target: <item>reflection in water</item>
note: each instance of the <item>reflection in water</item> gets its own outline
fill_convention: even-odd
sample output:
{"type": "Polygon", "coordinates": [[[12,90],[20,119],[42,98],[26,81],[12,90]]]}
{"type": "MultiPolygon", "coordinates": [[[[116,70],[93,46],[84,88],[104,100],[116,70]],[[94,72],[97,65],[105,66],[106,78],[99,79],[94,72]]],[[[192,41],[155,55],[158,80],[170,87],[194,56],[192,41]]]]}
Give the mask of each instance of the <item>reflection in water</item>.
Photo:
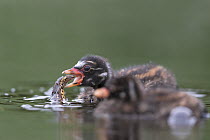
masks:
{"type": "Polygon", "coordinates": [[[91,107],[86,107],[82,109],[77,110],[79,109],[64,108],[64,111],[62,112],[56,112],[57,122],[58,120],[59,126],[59,136],[58,134],[59,140],[88,140],[86,139],[94,140],[95,138],[94,133],[94,125],[93,121],[92,112],[93,108],[91,107]]]}
{"type": "Polygon", "coordinates": [[[108,119],[100,120],[98,121],[97,126],[98,134],[98,138],[101,140],[117,140],[115,139],[124,140],[136,140],[140,139],[141,135],[141,130],[140,123],[139,121],[135,121],[127,119],[125,120],[118,118],[106,118],[108,119]]]}
{"type": "MultiPolygon", "coordinates": [[[[56,123],[59,126],[57,130],[58,134],[56,139],[59,140],[151,140],[149,139],[156,140],[178,140],[176,139],[185,140],[197,140],[202,139],[204,134],[204,130],[207,130],[208,126],[200,127],[203,126],[201,121],[201,124],[196,124],[193,128],[189,126],[185,127],[172,126],[168,126],[166,121],[157,121],[159,122],[151,121],[142,121],[138,120],[134,117],[129,117],[125,118],[121,117],[116,118],[109,116],[104,117],[106,118],[97,118],[93,117],[93,113],[94,109],[92,106],[85,106],[76,100],[63,105],[59,104],[52,104],[43,97],[49,96],[43,96],[43,92],[40,96],[33,96],[38,93],[35,89],[35,94],[28,95],[28,89],[25,94],[22,89],[21,93],[17,88],[15,93],[8,91],[2,92],[1,97],[1,103],[6,105],[1,106],[0,110],[7,110],[8,105],[21,107],[21,108],[26,110],[35,112],[40,111],[49,112],[53,111],[56,118],[56,123]],[[8,93],[7,97],[4,93],[8,93]]],[[[207,101],[206,104],[209,109],[209,97],[206,93],[206,97],[201,97],[204,102],[207,101]]],[[[43,112],[43,117],[45,114],[43,112]]],[[[48,118],[45,119],[49,121],[48,118]]],[[[195,92],[199,94],[201,93],[195,92]]]]}
{"type": "Polygon", "coordinates": [[[64,108],[64,111],[60,112],[55,112],[56,114],[57,120],[59,124],[59,140],[96,140],[147,140],[151,139],[156,140],[168,140],[170,137],[170,140],[178,140],[176,139],[185,140],[198,140],[202,138],[201,131],[201,127],[202,123],[195,125],[194,127],[190,126],[168,126],[167,121],[161,120],[163,121],[151,121],[153,120],[142,121],[135,118],[137,117],[115,117],[107,116],[103,118],[94,118],[92,114],[94,109],[91,107],[86,107],[84,108],[78,109],[64,108]]]}
{"type": "Polygon", "coordinates": [[[101,140],[151,140],[149,139],[156,140],[168,140],[170,137],[170,140],[185,139],[195,139],[197,140],[201,138],[199,131],[200,131],[199,126],[194,127],[194,129],[190,128],[192,127],[186,128],[170,129],[165,121],[157,121],[159,122],[151,121],[144,121],[128,119],[120,118],[108,118],[104,119],[101,119],[97,121],[97,128],[98,138],[101,140]]]}

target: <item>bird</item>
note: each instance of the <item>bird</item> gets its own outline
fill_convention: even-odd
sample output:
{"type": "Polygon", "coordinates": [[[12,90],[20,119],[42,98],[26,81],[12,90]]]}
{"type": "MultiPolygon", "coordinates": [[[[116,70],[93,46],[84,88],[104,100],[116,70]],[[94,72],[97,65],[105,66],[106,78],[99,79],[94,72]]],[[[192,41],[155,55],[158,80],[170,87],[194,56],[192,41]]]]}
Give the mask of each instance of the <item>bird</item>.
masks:
{"type": "Polygon", "coordinates": [[[124,68],[123,68],[119,70],[113,70],[110,63],[109,63],[108,59],[105,58],[101,56],[95,55],[88,55],[83,57],[70,69],[65,70],[61,73],[66,74],[70,74],[75,76],[75,79],[70,84],[66,85],[66,88],[71,87],[77,86],[92,87],[94,90],[86,90],[86,92],[82,92],[79,96],[80,97],[85,98],[83,97],[90,99],[90,98],[86,96],[90,96],[93,97],[92,94],[95,89],[97,89],[103,87],[107,81],[115,77],[123,76],[127,75],[131,75],[141,80],[145,89],[148,90],[159,87],[172,88],[177,88],[177,84],[176,79],[173,73],[165,68],[163,66],[151,63],[141,65],[137,65],[124,68]]]}
{"type": "Polygon", "coordinates": [[[105,99],[99,103],[94,112],[95,116],[100,118],[108,115],[114,117],[121,117],[124,115],[133,115],[139,119],[146,120],[157,120],[166,119],[171,124],[173,124],[174,120],[178,120],[182,121],[186,123],[186,121],[191,121],[188,123],[194,123],[202,118],[206,112],[206,109],[203,103],[197,98],[179,90],[170,88],[163,88],[161,87],[149,90],[145,90],[141,80],[140,80],[134,76],[127,75],[113,78],[108,80],[104,87],[98,89],[94,91],[94,96],[105,99]]]}

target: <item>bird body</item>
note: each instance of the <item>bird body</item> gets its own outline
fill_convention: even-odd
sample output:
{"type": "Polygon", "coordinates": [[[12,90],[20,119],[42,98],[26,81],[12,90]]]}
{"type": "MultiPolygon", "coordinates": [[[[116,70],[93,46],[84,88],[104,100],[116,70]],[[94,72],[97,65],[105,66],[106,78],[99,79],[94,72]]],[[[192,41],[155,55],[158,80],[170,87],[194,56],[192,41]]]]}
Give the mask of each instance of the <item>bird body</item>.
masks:
{"type": "Polygon", "coordinates": [[[115,77],[125,76],[127,75],[131,75],[137,78],[138,79],[140,79],[146,91],[147,90],[148,90],[160,87],[169,88],[176,88],[177,86],[176,80],[172,72],[171,72],[162,66],[160,65],[149,63],[150,64],[138,65],[129,67],[121,69],[116,71],[112,69],[110,64],[107,59],[100,56],[94,55],[88,55],[81,58],[74,67],[71,68],[63,71],[64,74],[70,74],[75,76],[75,77],[74,81],[66,86],[67,87],[80,86],[88,87],[92,87],[93,89],[89,88],[86,89],[78,95],[79,100],[80,99],[84,99],[84,101],[88,103],[93,101],[95,104],[98,100],[93,95],[94,88],[95,89],[100,88],[104,86],[107,81],[115,77]]]}
{"type": "Polygon", "coordinates": [[[192,116],[198,119],[202,117],[203,113],[205,112],[205,108],[202,102],[197,98],[175,89],[163,88],[158,88],[149,90],[145,90],[140,80],[134,77],[130,76],[124,76],[120,77],[114,78],[107,82],[103,89],[97,89],[94,94],[97,97],[107,98],[100,103],[95,110],[95,115],[100,117],[105,115],[117,116],[128,115],[132,114],[133,115],[137,115],[139,119],[151,119],[149,120],[165,119],[169,117],[172,110],[178,107],[185,107],[190,109],[192,113],[190,117],[192,116]]]}
{"type": "Polygon", "coordinates": [[[145,89],[148,90],[154,88],[162,87],[163,88],[177,88],[177,85],[176,80],[173,73],[168,70],[165,68],[163,66],[151,63],[148,64],[140,65],[139,65],[126,68],[120,70],[116,72],[116,76],[115,77],[125,76],[130,75],[135,77],[138,79],[140,79],[145,89]]]}
{"type": "Polygon", "coordinates": [[[172,72],[160,65],[150,63],[142,65],[138,65],[121,69],[116,71],[113,70],[108,60],[100,56],[93,55],[89,55],[80,59],[76,65],[73,68],[63,71],[63,73],[72,75],[75,77],[74,81],[65,87],[81,86],[88,87],[88,90],[85,90],[77,97],[85,99],[88,103],[93,101],[96,103],[103,98],[104,100],[100,102],[94,112],[95,116],[104,116],[104,114],[114,116],[130,115],[131,114],[136,116],[141,119],[149,119],[153,120],[171,118],[169,122],[173,122],[173,118],[175,118],[181,114],[181,116],[194,117],[192,120],[201,118],[204,112],[205,112],[205,108],[202,102],[196,98],[178,90],[176,80],[172,72]],[[172,113],[176,117],[170,117],[172,113]],[[188,111],[182,111],[183,108],[188,111]],[[182,112],[185,112],[184,116],[182,112]]]}

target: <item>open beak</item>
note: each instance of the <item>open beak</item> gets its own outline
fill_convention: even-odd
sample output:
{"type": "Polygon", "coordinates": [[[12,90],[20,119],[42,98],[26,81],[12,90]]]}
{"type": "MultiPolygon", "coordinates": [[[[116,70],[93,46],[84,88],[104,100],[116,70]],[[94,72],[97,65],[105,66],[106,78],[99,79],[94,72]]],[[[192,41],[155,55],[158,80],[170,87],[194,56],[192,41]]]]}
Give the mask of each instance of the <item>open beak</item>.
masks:
{"type": "Polygon", "coordinates": [[[74,68],[70,68],[72,69],[65,70],[61,73],[64,74],[68,74],[76,76],[75,77],[75,78],[72,83],[69,84],[64,87],[72,87],[76,86],[81,85],[84,77],[85,77],[83,73],[78,69],[74,68]]]}
{"type": "Polygon", "coordinates": [[[101,88],[96,90],[95,89],[94,96],[96,96],[98,98],[107,98],[110,94],[109,90],[106,88],[101,88]]]}

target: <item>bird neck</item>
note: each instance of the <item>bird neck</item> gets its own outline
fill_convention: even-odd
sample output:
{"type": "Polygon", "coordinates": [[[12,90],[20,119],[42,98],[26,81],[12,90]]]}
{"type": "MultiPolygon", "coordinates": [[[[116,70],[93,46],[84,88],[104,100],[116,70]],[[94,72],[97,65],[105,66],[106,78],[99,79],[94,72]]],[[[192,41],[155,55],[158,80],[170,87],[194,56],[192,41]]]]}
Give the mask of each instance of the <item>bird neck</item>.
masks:
{"type": "Polygon", "coordinates": [[[114,77],[114,73],[109,63],[107,61],[106,63],[106,68],[104,72],[103,72],[99,75],[100,79],[100,80],[97,85],[93,86],[91,86],[95,89],[99,88],[104,87],[104,86],[108,80],[112,79],[114,77]]]}

